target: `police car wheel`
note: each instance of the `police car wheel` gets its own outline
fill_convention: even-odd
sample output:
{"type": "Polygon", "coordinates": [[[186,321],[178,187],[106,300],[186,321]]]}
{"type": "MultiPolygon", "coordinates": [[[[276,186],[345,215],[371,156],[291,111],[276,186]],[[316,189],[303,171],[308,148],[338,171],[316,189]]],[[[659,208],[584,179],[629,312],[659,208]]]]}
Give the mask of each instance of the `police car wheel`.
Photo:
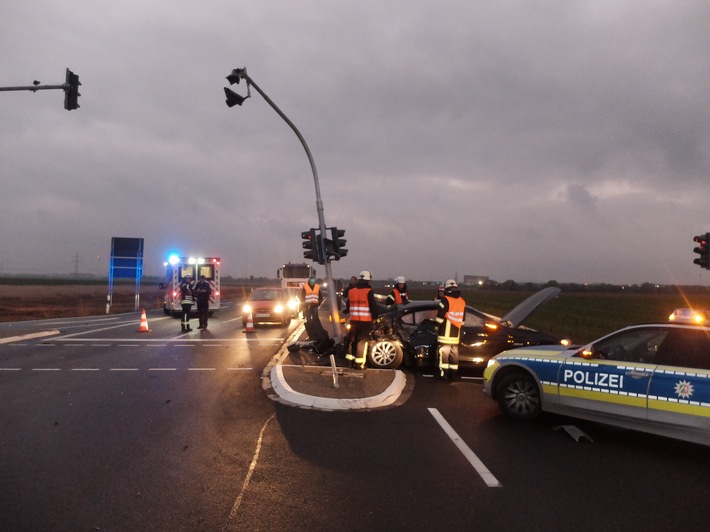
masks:
{"type": "Polygon", "coordinates": [[[506,376],[501,380],[497,387],[497,392],[496,396],[501,409],[509,417],[520,419],[532,419],[538,416],[541,411],[541,402],[540,391],[534,378],[530,374],[517,372],[506,376]]]}
{"type": "Polygon", "coordinates": [[[369,367],[380,369],[396,369],[401,365],[403,358],[403,353],[400,345],[387,339],[380,339],[369,345],[368,355],[369,367]]]}

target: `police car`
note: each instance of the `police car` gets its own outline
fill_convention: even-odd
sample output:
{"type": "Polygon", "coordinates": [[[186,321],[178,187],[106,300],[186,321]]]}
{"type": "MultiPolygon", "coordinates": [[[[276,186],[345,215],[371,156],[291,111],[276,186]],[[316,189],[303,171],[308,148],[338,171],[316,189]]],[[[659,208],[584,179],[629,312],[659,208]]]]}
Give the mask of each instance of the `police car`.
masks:
{"type": "Polygon", "coordinates": [[[483,376],[485,393],[498,402],[503,412],[512,418],[531,419],[543,412],[551,412],[693,442],[710,446],[710,327],[673,322],[637,325],[624,328],[582,347],[542,346],[509,350],[497,355],[490,360],[483,376]]]}

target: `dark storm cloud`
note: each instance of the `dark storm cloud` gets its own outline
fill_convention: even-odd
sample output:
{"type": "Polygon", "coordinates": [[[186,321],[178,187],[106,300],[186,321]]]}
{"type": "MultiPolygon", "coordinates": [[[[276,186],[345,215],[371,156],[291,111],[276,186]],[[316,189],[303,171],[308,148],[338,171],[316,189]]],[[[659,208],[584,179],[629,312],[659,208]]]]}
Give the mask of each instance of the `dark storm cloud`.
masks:
{"type": "MultiPolygon", "coordinates": [[[[709,229],[704,184],[709,168],[707,33],[710,9],[705,2],[556,1],[330,2],[130,2],[76,1],[71,11],[56,3],[30,0],[1,8],[0,43],[8,51],[0,85],[62,82],[66,66],[81,75],[80,110],[65,112],[60,91],[1,94],[0,152],[3,160],[0,260],[3,271],[71,272],[78,254],[85,272],[102,271],[111,236],[145,237],[149,272],[158,272],[166,252],[178,248],[187,253],[221,254],[232,275],[272,275],[281,262],[301,259],[300,231],[317,224],[313,178],[305,153],[293,132],[254,90],[242,107],[226,108],[222,89],[231,68],[243,67],[300,129],[316,159],[327,224],[346,228],[350,256],[333,267],[341,277],[368,267],[379,278],[399,276],[436,280],[472,272],[497,279],[620,282],[697,282],[698,270],[692,263],[692,235],[709,229]],[[651,235],[656,245],[649,249],[644,234],[651,235]]],[[[244,83],[232,88],[246,95],[244,83]]]]}

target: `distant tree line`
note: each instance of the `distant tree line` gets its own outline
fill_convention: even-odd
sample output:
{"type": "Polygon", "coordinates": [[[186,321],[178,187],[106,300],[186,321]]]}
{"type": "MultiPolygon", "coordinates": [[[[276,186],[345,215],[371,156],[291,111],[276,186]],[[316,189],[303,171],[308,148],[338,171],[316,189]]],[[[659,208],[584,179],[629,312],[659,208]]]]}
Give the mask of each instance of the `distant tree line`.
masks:
{"type": "MultiPolygon", "coordinates": [[[[650,283],[616,285],[607,283],[561,283],[555,280],[551,280],[545,283],[523,282],[508,280],[502,282],[488,280],[481,285],[468,285],[460,284],[461,288],[467,290],[508,291],[533,292],[549,286],[561,288],[563,292],[578,293],[588,292],[593,293],[684,293],[701,294],[710,293],[710,286],[700,285],[665,285],[650,283]]],[[[106,277],[87,275],[26,275],[8,275],[0,276],[0,284],[30,285],[35,284],[47,285],[58,284],[100,284],[109,282],[106,277]]],[[[261,276],[240,277],[222,276],[221,283],[231,285],[258,286],[278,285],[280,280],[261,276]]],[[[434,281],[408,281],[409,288],[424,288],[436,291],[439,283],[434,281]]],[[[162,276],[145,276],[140,280],[143,285],[158,284],[163,281],[162,276]]],[[[384,289],[392,286],[392,280],[373,280],[373,288],[384,289]]],[[[136,281],[129,279],[116,279],[115,284],[131,284],[136,281]]],[[[346,285],[348,279],[335,279],[346,285]]]]}

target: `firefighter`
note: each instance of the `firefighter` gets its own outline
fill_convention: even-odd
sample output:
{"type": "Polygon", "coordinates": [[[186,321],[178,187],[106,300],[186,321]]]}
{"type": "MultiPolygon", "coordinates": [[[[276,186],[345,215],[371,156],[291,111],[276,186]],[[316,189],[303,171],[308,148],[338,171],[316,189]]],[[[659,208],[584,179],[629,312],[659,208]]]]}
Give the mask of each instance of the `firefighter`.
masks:
{"type": "Polygon", "coordinates": [[[194,300],[192,278],[190,274],[188,274],[183,277],[183,281],[180,285],[181,298],[182,314],[181,324],[182,328],[182,332],[188,332],[192,330],[190,326],[190,313],[194,300]]]}
{"type": "Polygon", "coordinates": [[[201,275],[193,290],[194,297],[196,300],[199,324],[198,329],[207,329],[208,324],[210,299],[212,294],[212,288],[205,275],[201,275]]]}
{"type": "Polygon", "coordinates": [[[350,329],[349,333],[350,349],[348,350],[346,344],[346,360],[350,361],[352,368],[361,369],[365,367],[369,335],[372,323],[378,317],[378,313],[373,291],[370,285],[372,278],[370,271],[365,270],[360,273],[355,287],[349,290],[348,298],[345,312],[350,314],[350,329]],[[363,341],[361,346],[358,345],[363,341]]]}
{"type": "Polygon", "coordinates": [[[320,285],[316,283],[316,277],[311,276],[306,284],[303,285],[300,298],[303,305],[303,311],[304,317],[307,323],[313,322],[314,320],[318,320],[318,310],[319,306],[322,301],[322,294],[320,285]]]}
{"type": "Polygon", "coordinates": [[[458,368],[458,348],[460,340],[460,331],[465,319],[465,302],[461,295],[455,280],[449,278],[444,285],[444,295],[439,300],[439,307],[436,319],[437,326],[437,343],[438,365],[441,377],[453,380],[457,374],[458,368]]]}
{"type": "Polygon", "coordinates": [[[408,297],[406,281],[405,277],[399,275],[395,280],[395,285],[393,289],[386,299],[386,306],[407,304],[409,302],[408,297]]]}

